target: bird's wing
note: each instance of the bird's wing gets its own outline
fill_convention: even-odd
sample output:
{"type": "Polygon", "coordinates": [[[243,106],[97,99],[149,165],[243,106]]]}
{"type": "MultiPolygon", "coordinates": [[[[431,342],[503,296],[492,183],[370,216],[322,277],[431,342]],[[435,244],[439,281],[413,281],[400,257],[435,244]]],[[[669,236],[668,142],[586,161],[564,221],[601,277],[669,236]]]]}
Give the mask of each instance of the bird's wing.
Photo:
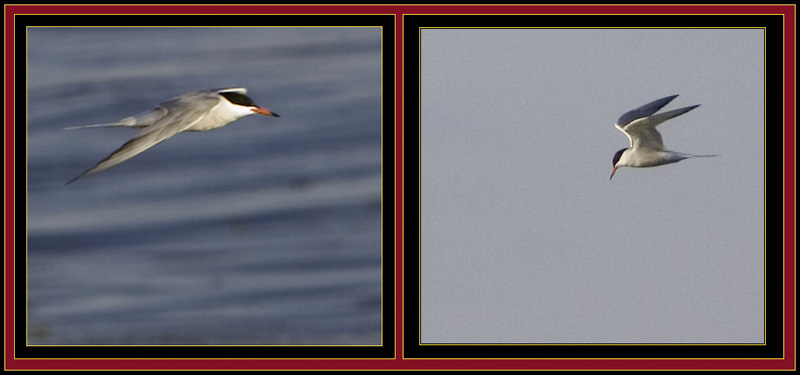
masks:
{"type": "Polygon", "coordinates": [[[664,150],[663,140],[660,134],[655,128],[655,124],[651,121],[651,117],[645,117],[634,120],[624,127],[616,126],[627,135],[630,141],[630,147],[636,149],[641,149],[664,150]]]}
{"type": "Polygon", "coordinates": [[[699,104],[694,106],[685,107],[661,113],[651,116],[647,118],[649,125],[650,126],[654,127],[670,119],[681,115],[687,112],[700,106],[699,104]]]}
{"type": "Polygon", "coordinates": [[[616,126],[628,135],[631,141],[631,147],[638,148],[647,148],[657,150],[664,150],[663,140],[660,134],[655,127],[667,120],[679,116],[701,105],[694,105],[673,110],[634,120],[624,127],[616,126]]]}
{"type": "Polygon", "coordinates": [[[184,95],[165,102],[158,106],[167,113],[150,126],[144,127],[138,135],[124,144],[118,149],[79,176],[69,181],[68,184],[79,179],[105,170],[115,166],[153,147],[176,134],[189,128],[202,119],[218,105],[221,99],[216,95],[209,95],[205,92],[197,92],[184,95]]]}
{"type": "Polygon", "coordinates": [[[625,113],[618,120],[616,124],[619,127],[623,128],[635,120],[640,118],[647,117],[652,115],[679,95],[672,95],[649,103],[625,113]]]}

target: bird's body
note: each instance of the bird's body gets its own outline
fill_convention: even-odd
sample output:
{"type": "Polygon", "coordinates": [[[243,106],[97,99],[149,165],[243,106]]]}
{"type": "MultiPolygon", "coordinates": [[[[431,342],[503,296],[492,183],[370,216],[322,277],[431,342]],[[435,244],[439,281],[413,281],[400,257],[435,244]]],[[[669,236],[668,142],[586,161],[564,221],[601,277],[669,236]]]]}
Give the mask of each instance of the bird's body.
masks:
{"type": "Polygon", "coordinates": [[[83,126],[77,128],[102,127],[128,127],[140,130],[139,134],[90,169],[68,182],[68,184],[76,180],[102,171],[117,165],[149,149],[180,132],[189,131],[205,131],[223,127],[240,118],[253,114],[259,114],[278,117],[273,111],[257,106],[246,94],[246,87],[229,88],[191,92],[165,101],[152,110],[126,118],[114,123],[83,126]]]}
{"type": "Polygon", "coordinates": [[[623,166],[632,167],[650,167],[673,163],[692,157],[707,157],[716,155],[696,155],[670,151],[665,148],[660,134],[655,127],[667,120],[683,114],[700,106],[696,105],[656,114],[655,113],[679,95],[673,95],[652,102],[630,111],[621,116],[615,126],[629,137],[631,147],[619,150],[613,157],[613,168],[610,178],[611,179],[618,168],[623,166]]]}

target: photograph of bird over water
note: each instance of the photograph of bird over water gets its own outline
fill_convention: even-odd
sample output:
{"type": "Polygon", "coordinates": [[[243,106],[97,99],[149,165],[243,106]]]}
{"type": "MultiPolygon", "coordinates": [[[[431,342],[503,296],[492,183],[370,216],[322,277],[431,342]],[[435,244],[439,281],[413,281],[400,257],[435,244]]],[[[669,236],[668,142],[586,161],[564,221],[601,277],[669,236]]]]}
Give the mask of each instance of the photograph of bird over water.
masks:
{"type": "Polygon", "coordinates": [[[382,341],[382,200],[383,64],[382,27],[27,27],[27,61],[27,345],[380,345],[382,341]]]}

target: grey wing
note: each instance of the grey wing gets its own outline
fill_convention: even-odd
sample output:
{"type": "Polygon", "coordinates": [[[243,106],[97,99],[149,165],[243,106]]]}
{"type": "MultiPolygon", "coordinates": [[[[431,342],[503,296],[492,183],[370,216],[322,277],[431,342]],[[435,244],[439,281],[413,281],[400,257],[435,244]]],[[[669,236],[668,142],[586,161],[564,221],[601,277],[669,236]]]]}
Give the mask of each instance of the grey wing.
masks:
{"type": "Polygon", "coordinates": [[[631,147],[635,149],[643,149],[664,150],[663,140],[660,134],[655,128],[656,124],[651,121],[651,117],[645,117],[633,121],[624,127],[619,127],[629,138],[631,142],[631,147]]]}
{"type": "Polygon", "coordinates": [[[182,96],[163,103],[158,107],[166,110],[166,114],[161,118],[151,125],[145,128],[135,137],[124,144],[110,155],[82,174],[69,181],[68,184],[83,177],[98,173],[115,166],[134,157],[193,125],[207,115],[219,101],[217,97],[211,96],[202,96],[194,97],[182,96]],[[191,101],[191,106],[186,105],[187,100],[191,101]]]}
{"type": "Polygon", "coordinates": [[[672,95],[649,103],[625,113],[618,119],[617,124],[620,127],[624,127],[637,119],[650,116],[662,108],[679,95],[672,95]]]}
{"type": "Polygon", "coordinates": [[[661,135],[656,129],[656,126],[672,118],[679,116],[700,106],[701,105],[692,105],[694,106],[685,107],[657,114],[647,117],[634,120],[626,126],[620,128],[628,135],[631,140],[631,146],[635,148],[646,148],[658,150],[663,150],[665,149],[661,135]]]}

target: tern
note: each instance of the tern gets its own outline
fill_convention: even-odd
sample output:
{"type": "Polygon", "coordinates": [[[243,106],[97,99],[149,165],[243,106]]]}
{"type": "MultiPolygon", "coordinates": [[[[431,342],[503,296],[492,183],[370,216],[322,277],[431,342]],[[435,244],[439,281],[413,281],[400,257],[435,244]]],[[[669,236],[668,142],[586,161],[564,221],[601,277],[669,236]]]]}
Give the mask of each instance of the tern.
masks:
{"type": "Polygon", "coordinates": [[[99,127],[129,127],[139,130],[138,134],[115,151],[82,174],[67,182],[69,184],[81,178],[95,174],[115,166],[153,147],[178,133],[186,131],[205,131],[223,127],[236,120],[252,114],[279,117],[275,112],[257,105],[246,94],[247,90],[244,86],[191,92],[178,96],[158,104],[154,109],[126,118],[114,123],[91,125],[67,128],[68,129],[99,127]]]}
{"type": "Polygon", "coordinates": [[[669,119],[679,116],[700,106],[700,104],[656,114],[654,114],[679,95],[673,95],[651,102],[622,115],[614,126],[627,135],[630,141],[630,147],[617,151],[613,158],[613,168],[609,179],[612,178],[618,167],[650,167],[673,163],[692,157],[709,157],[718,155],[696,155],[670,151],[665,148],[660,133],[656,130],[656,126],[669,119]]]}

